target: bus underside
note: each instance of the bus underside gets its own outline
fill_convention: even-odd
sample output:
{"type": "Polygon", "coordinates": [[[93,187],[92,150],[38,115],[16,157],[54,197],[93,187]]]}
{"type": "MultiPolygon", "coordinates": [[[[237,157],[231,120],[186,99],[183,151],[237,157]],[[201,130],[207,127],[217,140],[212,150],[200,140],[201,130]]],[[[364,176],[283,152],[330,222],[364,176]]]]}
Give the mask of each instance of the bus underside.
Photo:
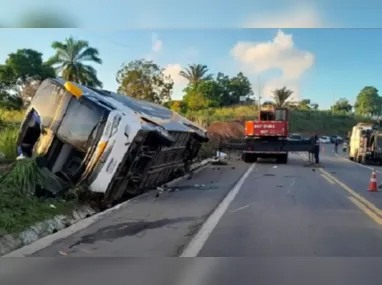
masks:
{"type": "Polygon", "coordinates": [[[115,175],[106,192],[104,199],[104,204],[113,204],[139,194],[163,184],[178,176],[188,172],[192,162],[196,156],[204,140],[195,133],[187,132],[169,132],[176,141],[171,145],[164,139],[161,140],[156,132],[141,130],[136,136],[128,152],[124,155],[123,159],[118,168],[115,175]]]}

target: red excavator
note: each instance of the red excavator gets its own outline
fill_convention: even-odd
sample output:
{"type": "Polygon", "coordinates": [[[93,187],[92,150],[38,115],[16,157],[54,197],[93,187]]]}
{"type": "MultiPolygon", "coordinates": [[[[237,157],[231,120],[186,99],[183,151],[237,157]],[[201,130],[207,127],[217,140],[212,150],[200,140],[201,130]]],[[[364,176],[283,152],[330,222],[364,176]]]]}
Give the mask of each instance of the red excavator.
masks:
{"type": "Polygon", "coordinates": [[[277,162],[286,164],[288,161],[288,152],[312,152],[314,149],[315,141],[308,139],[294,140],[288,139],[288,128],[289,130],[288,117],[289,113],[288,109],[282,108],[265,107],[260,110],[258,120],[252,121],[245,121],[245,138],[240,140],[236,139],[223,144],[222,148],[226,148],[232,150],[242,150],[242,159],[246,162],[251,163],[256,162],[258,158],[275,158],[277,162]]]}

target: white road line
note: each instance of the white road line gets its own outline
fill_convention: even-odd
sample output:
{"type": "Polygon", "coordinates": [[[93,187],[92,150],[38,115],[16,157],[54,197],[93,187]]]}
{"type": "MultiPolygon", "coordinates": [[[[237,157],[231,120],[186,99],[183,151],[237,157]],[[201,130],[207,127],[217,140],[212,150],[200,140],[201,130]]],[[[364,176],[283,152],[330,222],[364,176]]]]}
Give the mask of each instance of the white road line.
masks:
{"type": "Polygon", "coordinates": [[[241,210],[248,208],[250,205],[249,204],[244,206],[243,206],[231,211],[230,212],[230,213],[234,213],[241,210]]]}
{"type": "Polygon", "coordinates": [[[227,195],[214,211],[209,217],[198,232],[191,241],[180,256],[181,257],[197,257],[197,256],[214,229],[228,208],[230,204],[235,198],[244,183],[249,175],[253,170],[256,164],[252,164],[246,172],[229,192],[227,195]]]}

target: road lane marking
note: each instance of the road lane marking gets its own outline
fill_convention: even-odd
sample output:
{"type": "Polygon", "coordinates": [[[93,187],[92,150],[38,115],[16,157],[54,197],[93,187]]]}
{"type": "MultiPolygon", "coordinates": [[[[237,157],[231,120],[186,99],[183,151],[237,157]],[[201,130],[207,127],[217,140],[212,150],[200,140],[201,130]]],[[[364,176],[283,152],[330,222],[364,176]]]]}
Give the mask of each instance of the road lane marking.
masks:
{"type": "Polygon", "coordinates": [[[382,216],[382,210],[381,210],[378,208],[372,203],[357,193],[348,186],[340,181],[329,173],[323,169],[319,169],[321,172],[325,174],[329,177],[346,191],[359,201],[369,208],[369,209],[373,211],[380,216],[382,216]]]}
{"type": "Polygon", "coordinates": [[[235,198],[244,183],[255,167],[256,164],[252,164],[223,200],[214,211],[208,218],[201,228],[188,245],[180,256],[181,257],[197,257],[200,251],[211,234],[228,208],[231,203],[235,198]]]}
{"type": "Polygon", "coordinates": [[[329,177],[324,174],[321,174],[321,175],[327,182],[331,184],[335,184],[335,182],[329,177]]]}
{"type": "Polygon", "coordinates": [[[291,194],[292,187],[295,185],[295,178],[293,178],[292,182],[289,186],[286,194],[289,195],[291,194]]]}
{"type": "Polygon", "coordinates": [[[241,210],[248,208],[250,205],[249,204],[244,206],[231,211],[229,212],[234,213],[241,210]]]}
{"type": "Polygon", "coordinates": [[[362,203],[358,200],[355,198],[351,196],[347,197],[363,212],[368,216],[375,222],[380,225],[382,225],[382,220],[377,214],[372,211],[362,203]]]}

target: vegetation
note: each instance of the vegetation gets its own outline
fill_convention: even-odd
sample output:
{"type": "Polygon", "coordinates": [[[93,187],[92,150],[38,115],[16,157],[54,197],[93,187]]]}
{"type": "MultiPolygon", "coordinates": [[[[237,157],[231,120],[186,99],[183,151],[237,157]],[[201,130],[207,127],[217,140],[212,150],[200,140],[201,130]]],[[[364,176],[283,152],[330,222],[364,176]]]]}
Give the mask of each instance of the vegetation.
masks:
{"type": "Polygon", "coordinates": [[[72,37],[69,37],[63,42],[56,41],[52,43],[52,48],[56,51],[55,55],[50,58],[47,63],[52,66],[56,66],[56,71],[64,80],[73,81],[92,87],[102,87],[102,82],[98,80],[96,70],[90,65],[84,64],[87,62],[102,64],[102,61],[96,48],[90,47],[88,42],[83,40],[76,40],[72,37]]]}
{"type": "Polygon", "coordinates": [[[273,90],[272,92],[273,94],[273,98],[275,107],[280,107],[278,108],[287,107],[293,93],[293,91],[286,88],[286,86],[285,86],[280,89],[273,90]]]}
{"type": "Polygon", "coordinates": [[[196,85],[202,81],[205,81],[212,80],[213,76],[210,74],[208,74],[208,69],[206,65],[198,64],[192,64],[194,65],[189,65],[187,69],[180,71],[180,75],[187,79],[190,84],[196,85]]]}
{"type": "Polygon", "coordinates": [[[44,200],[40,199],[35,196],[35,190],[37,186],[49,182],[52,177],[48,177],[37,165],[35,159],[24,159],[10,164],[0,163],[0,169],[2,172],[0,178],[0,206],[2,210],[0,212],[0,236],[7,234],[19,232],[36,223],[59,214],[69,214],[74,208],[76,204],[75,201],[51,200],[44,200]]]}
{"type": "Polygon", "coordinates": [[[122,67],[117,73],[116,79],[119,84],[118,92],[135,98],[158,103],[162,103],[170,100],[173,87],[173,82],[171,78],[163,73],[163,69],[152,61],[142,60],[135,60],[122,67]]]}
{"type": "Polygon", "coordinates": [[[16,142],[18,134],[18,127],[14,126],[10,126],[0,130],[0,153],[2,153],[3,159],[10,160],[15,160],[17,156],[16,142]]]}

